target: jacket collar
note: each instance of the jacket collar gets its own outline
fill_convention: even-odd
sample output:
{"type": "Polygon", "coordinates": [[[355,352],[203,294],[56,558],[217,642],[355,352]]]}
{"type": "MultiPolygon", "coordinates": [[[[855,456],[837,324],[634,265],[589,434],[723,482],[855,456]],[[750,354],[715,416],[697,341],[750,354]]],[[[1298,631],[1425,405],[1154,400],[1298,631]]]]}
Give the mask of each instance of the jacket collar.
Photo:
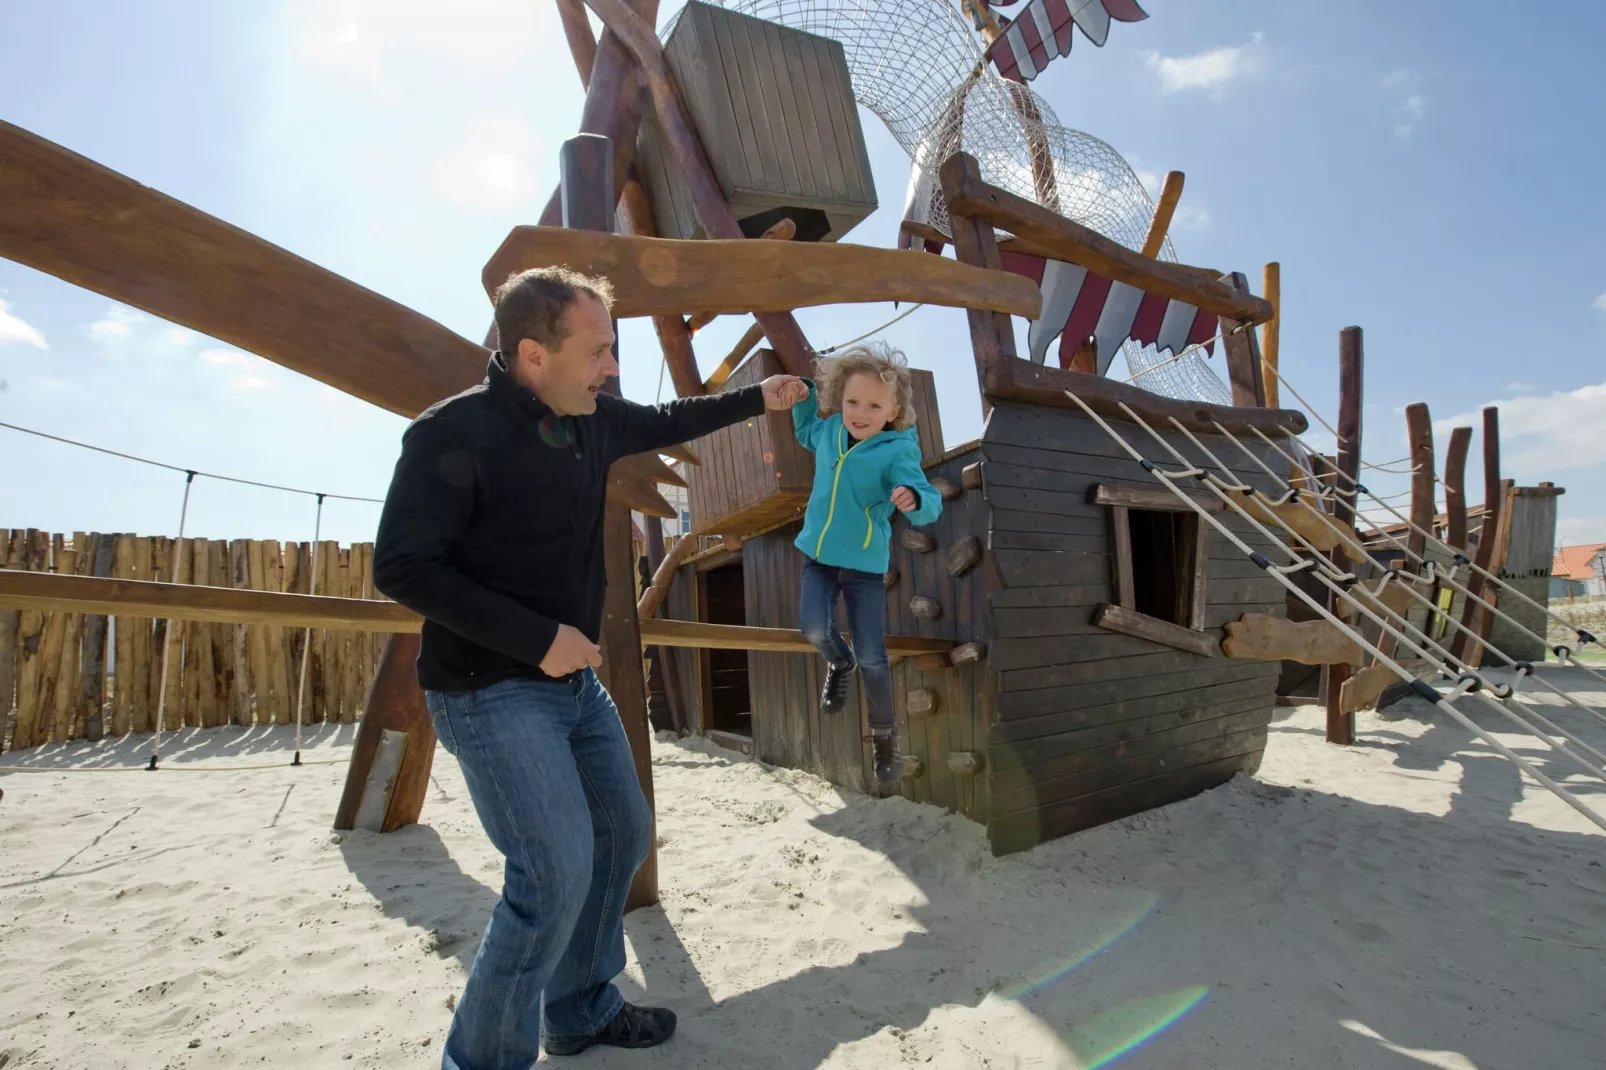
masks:
{"type": "Polygon", "coordinates": [[[488,362],[485,382],[491,394],[511,404],[521,412],[537,420],[557,419],[550,407],[512,377],[507,365],[505,356],[500,350],[493,352],[488,362]]]}

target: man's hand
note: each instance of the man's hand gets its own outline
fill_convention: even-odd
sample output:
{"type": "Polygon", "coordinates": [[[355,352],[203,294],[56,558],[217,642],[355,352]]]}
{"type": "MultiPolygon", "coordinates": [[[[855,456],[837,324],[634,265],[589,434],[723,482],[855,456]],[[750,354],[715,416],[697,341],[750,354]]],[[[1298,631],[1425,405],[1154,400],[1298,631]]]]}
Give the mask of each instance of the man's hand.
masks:
{"type": "Polygon", "coordinates": [[[565,676],[589,665],[594,668],[601,665],[602,659],[599,647],[588,640],[582,632],[570,626],[560,624],[554,639],[539,667],[543,673],[555,678],[565,676]]]}
{"type": "Polygon", "coordinates": [[[899,486],[894,488],[890,499],[898,510],[907,513],[915,509],[918,505],[918,499],[914,491],[906,486],[899,486]]]}
{"type": "Polygon", "coordinates": [[[809,396],[809,386],[797,376],[787,375],[775,375],[767,378],[762,382],[761,387],[765,402],[766,409],[772,411],[783,411],[788,410],[809,396]]]}

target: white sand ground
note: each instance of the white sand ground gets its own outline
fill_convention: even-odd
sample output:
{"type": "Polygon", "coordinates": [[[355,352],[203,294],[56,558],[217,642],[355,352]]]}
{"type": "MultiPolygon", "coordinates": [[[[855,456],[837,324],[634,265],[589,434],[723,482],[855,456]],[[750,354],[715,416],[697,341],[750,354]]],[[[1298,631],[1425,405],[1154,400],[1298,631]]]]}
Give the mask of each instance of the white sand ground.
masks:
{"type": "MultiPolygon", "coordinates": [[[[1578,1068],[1606,1066],[1606,838],[1467,733],[1413,701],[1384,715],[1362,715],[1357,747],[1325,745],[1317,709],[1280,711],[1261,772],[1184,802],[1003,859],[992,859],[978,826],[923,806],[844,795],[809,775],[767,768],[699,744],[656,743],[663,905],[630,915],[627,996],[670,1004],[682,1015],[679,1036],[653,1053],[596,1050],[571,1062],[590,1067],[913,1067],[1420,1068],[1578,1068]]],[[[179,771],[284,759],[284,730],[183,732],[160,773],[3,775],[0,786],[0,1067],[429,1067],[437,1064],[450,1008],[501,880],[499,861],[479,830],[454,761],[441,752],[422,824],[387,836],[331,833],[342,764],[217,774],[179,771]]],[[[49,747],[14,759],[71,768],[137,762],[149,738],[117,747],[49,747]]],[[[1555,719],[1606,751],[1606,726],[1576,711],[1552,709],[1555,719]]],[[[343,758],[351,728],[319,730],[308,758],[343,758]]],[[[1501,735],[1557,778],[1567,771],[1535,739],[1501,735]]],[[[1587,691],[1581,673],[1550,669],[1551,676],[1587,691]]]]}

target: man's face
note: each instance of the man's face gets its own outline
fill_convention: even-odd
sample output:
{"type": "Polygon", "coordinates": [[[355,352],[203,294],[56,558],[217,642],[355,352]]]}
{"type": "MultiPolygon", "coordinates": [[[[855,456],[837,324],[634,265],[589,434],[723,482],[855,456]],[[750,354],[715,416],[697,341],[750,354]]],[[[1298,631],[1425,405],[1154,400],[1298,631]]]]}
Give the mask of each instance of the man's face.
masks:
{"type": "Polygon", "coordinates": [[[586,415],[595,412],[597,393],[608,378],[619,373],[612,352],[615,337],[609,312],[601,302],[588,295],[583,295],[564,314],[565,338],[557,348],[549,349],[527,338],[519,341],[518,362],[526,371],[526,383],[544,403],[560,416],[586,415]]]}

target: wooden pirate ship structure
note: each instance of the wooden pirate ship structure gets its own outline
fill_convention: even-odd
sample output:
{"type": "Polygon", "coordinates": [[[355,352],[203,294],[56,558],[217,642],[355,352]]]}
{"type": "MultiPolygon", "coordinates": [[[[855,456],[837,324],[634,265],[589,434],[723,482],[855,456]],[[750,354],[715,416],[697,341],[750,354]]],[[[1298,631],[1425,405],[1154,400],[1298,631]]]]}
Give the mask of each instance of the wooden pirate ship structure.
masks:
{"type": "MultiPolygon", "coordinates": [[[[1020,82],[1070,48],[1063,4],[1034,0],[1010,21],[979,0],[965,2],[990,47],[952,46],[966,66],[944,98],[901,99],[891,119],[916,167],[897,250],[839,241],[877,203],[849,84],[921,66],[918,54],[892,65],[799,27],[693,1],[659,42],[652,3],[585,0],[606,28],[596,39],[579,0],[556,0],[586,94],[580,136],[564,144],[561,183],[535,225],[514,227],[483,269],[488,294],[514,270],[559,264],[611,278],[619,317],[650,317],[680,397],[737,387],[778,371],[809,375],[814,355],[791,310],[834,303],[898,300],[965,308],[986,423],[978,440],[945,450],[931,374],[916,373],[922,454],[946,508],[927,529],[899,528],[886,582],[888,634],[906,763],[898,791],[983,822],[996,851],[1009,851],[1185,797],[1257,766],[1287,663],[1322,665],[1331,739],[1347,742],[1347,713],[1375,700],[1395,670],[1334,639],[1334,617],[1289,621],[1290,585],[1243,549],[1270,522],[1334,558],[1355,546],[1353,496],[1320,496],[1321,524],[1288,487],[1325,467],[1354,484],[1359,472],[1359,329],[1341,345],[1338,454],[1324,461],[1295,444],[1306,417],[1276,405],[1275,308],[1239,275],[1186,266],[1162,255],[1181,179],[1173,176],[1146,230],[1119,240],[1071,218],[1063,155],[1074,142],[1020,82]],[[1220,346],[1231,394],[1213,402],[1160,395],[1106,376],[1115,352],[1139,343],[1179,364],[1220,346]],[[1198,472],[1207,457],[1259,513],[1201,487],[1180,493],[1128,442],[1141,440],[1198,472]],[[742,343],[704,380],[691,344],[695,326],[732,313],[755,318],[742,343]],[[987,100],[1016,128],[1022,156],[968,153],[987,100]],[[1026,351],[1017,352],[1013,316],[1028,322],[1026,351]]],[[[811,473],[783,413],[746,422],[659,456],[623,458],[609,474],[603,676],[620,710],[649,802],[652,794],[644,649],[653,649],[672,722],[858,791],[869,787],[860,705],[822,717],[818,659],[796,626],[800,558],[792,543],[811,473]],[[686,485],[695,533],[666,550],[659,523],[643,525],[652,578],[639,595],[631,516],[672,517],[660,484],[686,485]]],[[[407,308],[19,128],[0,122],[0,254],[257,354],[399,414],[412,415],[482,378],[488,350],[407,308]]],[[[391,632],[371,681],[336,826],[392,829],[419,819],[436,744],[413,670],[420,620],[390,602],[0,570],[0,605],[157,618],[391,632]]],[[[1144,17],[1132,0],[1078,4],[1073,27],[1098,45],[1115,22],[1144,17]]],[[[1413,499],[1406,557],[1426,563],[1416,531],[1433,523],[1431,486],[1413,499]]],[[[1496,566],[1500,501],[1488,501],[1476,567],[1496,566]]],[[[656,899],[656,859],[637,872],[631,903],[656,899]]],[[[1448,559],[1456,569],[1468,526],[1451,502],[1448,559]]],[[[1486,638],[1490,617],[1466,598],[1463,618],[1486,638]]],[[[775,0],[741,0],[749,9],[785,8],[775,0]]]]}

